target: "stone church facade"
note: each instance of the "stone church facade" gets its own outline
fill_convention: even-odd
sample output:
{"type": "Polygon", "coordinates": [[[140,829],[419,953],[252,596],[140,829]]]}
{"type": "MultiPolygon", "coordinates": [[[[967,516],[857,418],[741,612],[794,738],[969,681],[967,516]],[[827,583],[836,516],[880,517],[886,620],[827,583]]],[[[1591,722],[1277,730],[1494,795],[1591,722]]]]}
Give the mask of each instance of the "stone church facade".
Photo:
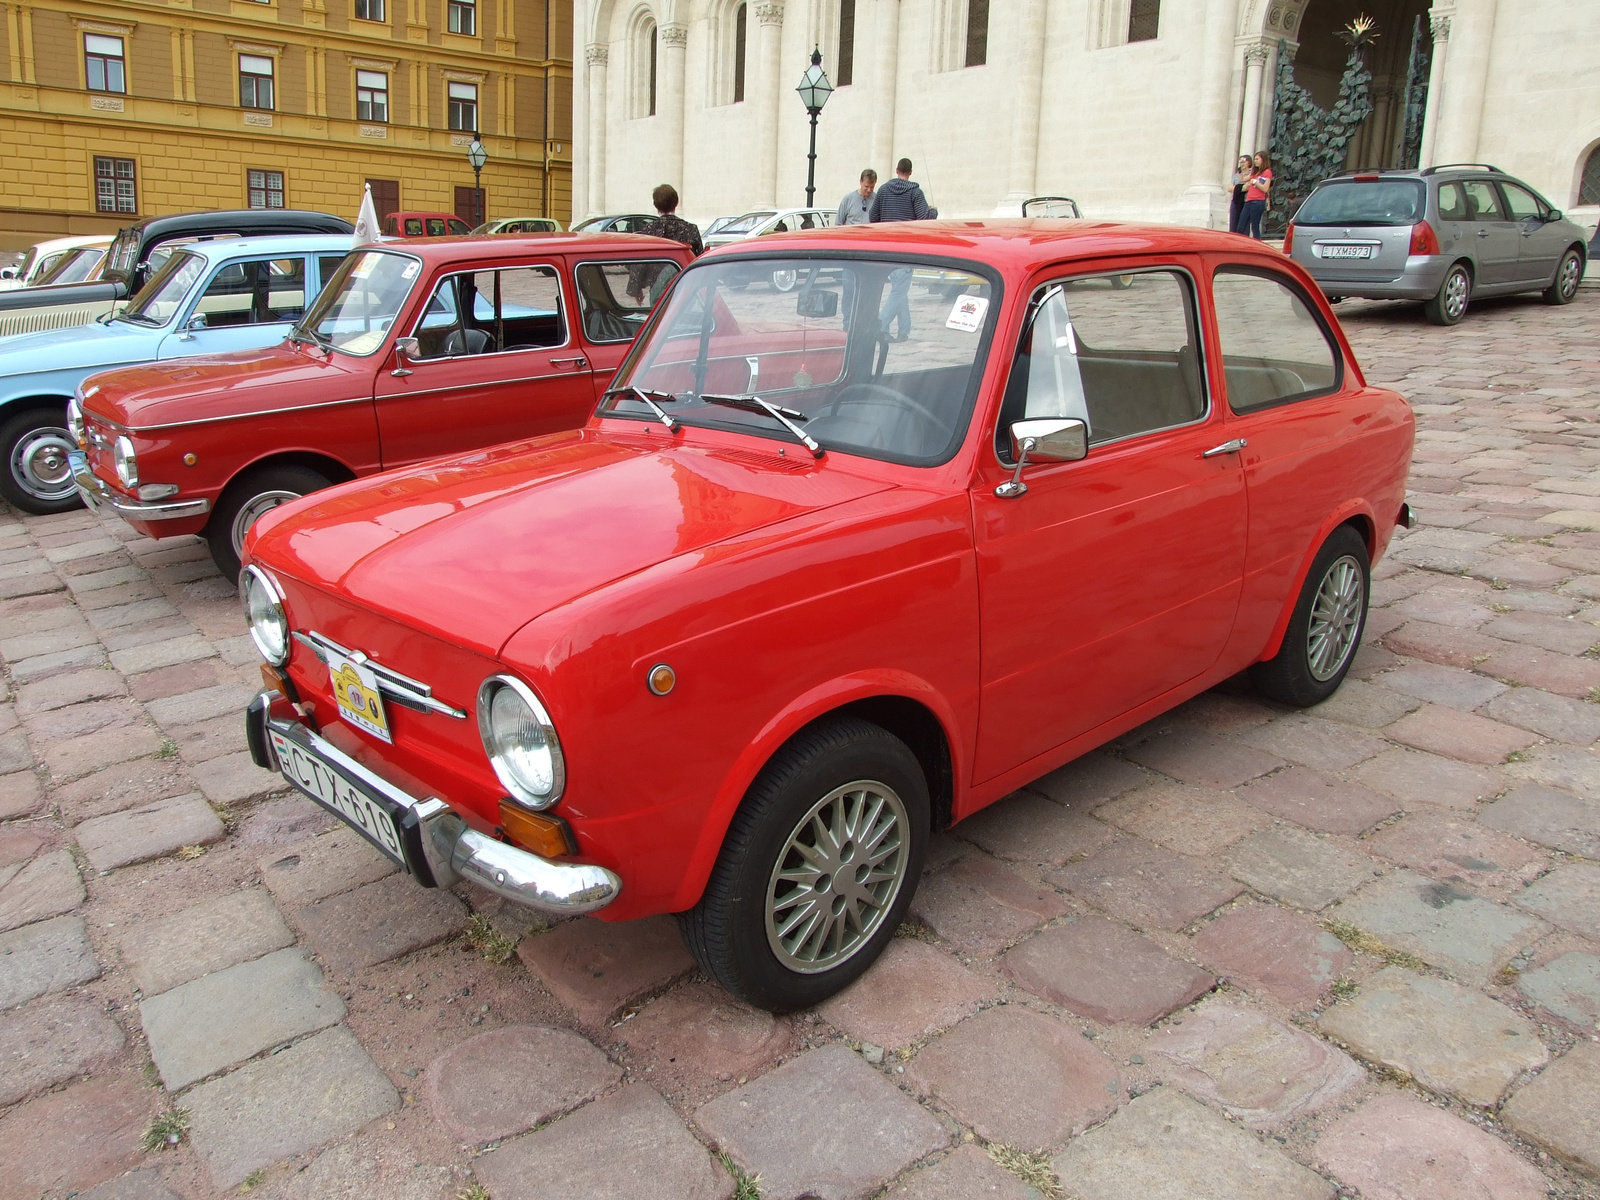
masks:
{"type": "Polygon", "coordinates": [[[1073,196],[1086,216],[1226,226],[1226,179],[1237,154],[1269,146],[1279,65],[1325,109],[1336,103],[1348,48],[1337,33],[1360,13],[1376,18],[1378,37],[1368,51],[1374,110],[1351,144],[1349,167],[1486,161],[1529,181],[1558,206],[1593,225],[1600,210],[1600,0],[920,0],[575,0],[574,215],[648,210],[651,187],[671,181],[683,196],[681,212],[695,219],[805,201],[808,117],[795,90],[816,46],[836,89],[819,118],[816,204],[832,209],[869,165],[886,179],[898,157],[914,159],[916,179],[947,218],[1014,213],[1021,198],[1043,194],[1073,196]]]}

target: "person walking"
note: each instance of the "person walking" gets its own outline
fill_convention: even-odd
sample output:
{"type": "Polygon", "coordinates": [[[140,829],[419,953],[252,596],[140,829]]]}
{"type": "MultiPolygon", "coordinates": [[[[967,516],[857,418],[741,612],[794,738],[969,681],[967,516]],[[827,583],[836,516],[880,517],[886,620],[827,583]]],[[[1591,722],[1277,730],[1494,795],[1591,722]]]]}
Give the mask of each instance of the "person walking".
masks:
{"type": "Polygon", "coordinates": [[[842,200],[836,213],[835,224],[841,226],[870,223],[869,208],[876,189],[877,173],[871,167],[862,171],[858,188],[847,194],[842,200]]]}
{"type": "Polygon", "coordinates": [[[675,211],[679,202],[679,195],[670,184],[662,184],[652,191],[652,201],[659,215],[639,230],[641,234],[667,238],[688,246],[696,256],[705,252],[698,226],[677,216],[675,211]]]}
{"type": "Polygon", "coordinates": [[[1250,156],[1242,155],[1238,158],[1232,177],[1232,187],[1228,230],[1231,234],[1241,232],[1242,213],[1246,198],[1247,182],[1251,173],[1252,163],[1250,156]]]}
{"type": "Polygon", "coordinates": [[[1254,156],[1251,175],[1247,182],[1245,202],[1241,216],[1241,227],[1238,231],[1257,240],[1262,240],[1261,223],[1269,201],[1273,178],[1270,156],[1267,151],[1258,151],[1254,156]]]}
{"type": "MultiPolygon", "coordinates": [[[[896,178],[889,181],[875,194],[868,208],[869,222],[876,223],[933,219],[938,211],[928,205],[919,185],[910,181],[913,165],[909,158],[901,158],[896,165],[896,178]]],[[[911,323],[909,299],[912,271],[908,266],[891,271],[889,277],[890,287],[881,307],[879,316],[881,331],[887,336],[892,325],[898,325],[898,334],[889,340],[903,342],[909,339],[911,323]]]]}

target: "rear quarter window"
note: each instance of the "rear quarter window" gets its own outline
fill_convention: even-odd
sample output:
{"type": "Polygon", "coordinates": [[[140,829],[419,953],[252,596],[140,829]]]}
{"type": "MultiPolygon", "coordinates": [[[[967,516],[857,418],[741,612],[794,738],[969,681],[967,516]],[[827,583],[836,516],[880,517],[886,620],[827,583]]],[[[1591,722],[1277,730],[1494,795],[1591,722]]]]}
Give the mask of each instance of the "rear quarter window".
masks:
{"type": "Polygon", "coordinates": [[[1426,186],[1420,179],[1393,179],[1387,180],[1332,182],[1318,187],[1295,214],[1294,220],[1297,225],[1346,225],[1389,226],[1408,225],[1422,220],[1425,208],[1426,186]]]}
{"type": "Polygon", "coordinates": [[[1290,281],[1272,272],[1241,266],[1223,266],[1213,276],[1212,288],[1229,405],[1238,414],[1336,392],[1342,383],[1342,360],[1332,337],[1309,302],[1290,281]]]}

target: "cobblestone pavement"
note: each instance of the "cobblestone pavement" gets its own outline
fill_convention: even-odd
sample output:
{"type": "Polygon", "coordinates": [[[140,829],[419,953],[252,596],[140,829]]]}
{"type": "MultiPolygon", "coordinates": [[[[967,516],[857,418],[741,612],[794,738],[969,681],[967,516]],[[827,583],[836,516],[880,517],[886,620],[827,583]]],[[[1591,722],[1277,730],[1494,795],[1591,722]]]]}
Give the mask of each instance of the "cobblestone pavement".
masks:
{"type": "Polygon", "coordinates": [[[85,513],[0,520],[0,1175],[0,1197],[191,1198],[252,1189],[267,1197],[442,1199],[481,1185],[492,1198],[727,1197],[746,1173],[768,1198],[1037,1196],[1183,1198],[1600,1197],[1600,659],[1600,293],[1561,310],[1524,300],[1481,305],[1455,330],[1426,327],[1415,309],[1348,302],[1339,310],[1371,378],[1400,386],[1420,416],[1412,498],[1420,521],[1378,569],[1367,643],[1342,692],[1313,712],[1284,712],[1234,680],[1039,782],[936,841],[908,926],[866,978],[816,1011],[779,1019],[739,1007],[696,975],[667,917],[619,927],[589,920],[548,927],[481,894],[415,890],[352,834],[248,762],[239,715],[256,684],[256,659],[234,599],[197,540],[151,543],[85,513]],[[181,1109],[189,1125],[171,1150],[140,1149],[152,1120],[181,1109]]]}

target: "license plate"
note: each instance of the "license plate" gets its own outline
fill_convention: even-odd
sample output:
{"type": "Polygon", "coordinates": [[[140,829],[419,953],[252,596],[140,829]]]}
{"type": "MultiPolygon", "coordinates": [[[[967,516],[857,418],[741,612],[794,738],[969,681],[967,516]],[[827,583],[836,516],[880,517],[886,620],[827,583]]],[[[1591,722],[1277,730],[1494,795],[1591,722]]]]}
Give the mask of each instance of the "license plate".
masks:
{"type": "Polygon", "coordinates": [[[284,777],[358,831],[400,866],[408,869],[396,821],[386,808],[366,794],[363,789],[336,769],[275,730],[269,728],[268,733],[274,747],[284,777]]]}
{"type": "Polygon", "coordinates": [[[340,716],[348,722],[387,743],[392,743],[383,702],[378,690],[376,675],[360,663],[347,658],[331,657],[328,662],[332,687],[340,716]]]}
{"type": "Polygon", "coordinates": [[[1320,248],[1323,259],[1335,258],[1350,259],[1366,259],[1372,257],[1372,247],[1367,245],[1324,245],[1320,248]]]}

